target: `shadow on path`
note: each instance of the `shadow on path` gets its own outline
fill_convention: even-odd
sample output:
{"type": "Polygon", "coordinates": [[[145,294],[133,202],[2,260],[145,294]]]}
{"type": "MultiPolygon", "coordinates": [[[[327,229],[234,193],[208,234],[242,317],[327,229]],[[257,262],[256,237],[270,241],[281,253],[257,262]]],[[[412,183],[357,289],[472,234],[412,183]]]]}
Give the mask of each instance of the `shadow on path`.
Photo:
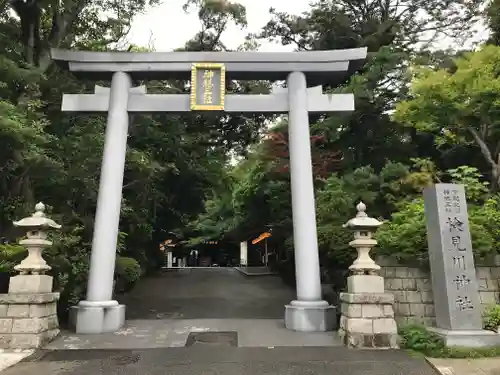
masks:
{"type": "Polygon", "coordinates": [[[334,374],[351,375],[436,375],[423,358],[412,358],[402,351],[366,351],[350,350],[343,347],[327,348],[227,348],[193,347],[188,348],[153,349],[147,350],[109,350],[47,351],[40,352],[37,357],[29,359],[4,372],[4,375],[61,375],[65,374],[78,375],[102,374],[109,375],[117,374],[124,375],[135,374],[148,375],[152,374],[183,375],[201,374],[212,375],[302,375],[306,374],[317,375],[330,375],[334,374]]]}
{"type": "Polygon", "coordinates": [[[159,275],[141,280],[137,286],[127,295],[122,296],[119,300],[127,306],[127,319],[275,319],[282,319],[284,315],[284,305],[288,303],[295,298],[295,292],[283,283],[279,276],[246,276],[232,268],[201,268],[191,269],[187,268],[178,270],[166,270],[159,275]]]}

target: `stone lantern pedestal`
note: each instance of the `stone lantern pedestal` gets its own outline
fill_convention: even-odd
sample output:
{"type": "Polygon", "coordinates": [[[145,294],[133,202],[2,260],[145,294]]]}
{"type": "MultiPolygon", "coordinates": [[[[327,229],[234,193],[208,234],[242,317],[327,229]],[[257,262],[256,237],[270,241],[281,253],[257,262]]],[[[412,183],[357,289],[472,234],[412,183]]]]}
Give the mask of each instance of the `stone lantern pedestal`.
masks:
{"type": "Polygon", "coordinates": [[[348,244],[357,250],[358,254],[357,258],[349,268],[353,274],[347,279],[347,293],[341,293],[340,297],[341,303],[341,315],[339,335],[346,346],[357,348],[397,348],[397,327],[394,317],[394,296],[384,291],[384,278],[378,275],[380,268],[370,257],[369,252],[378,242],[372,238],[373,233],[383,223],[373,218],[368,217],[366,213],[366,206],[361,202],[356,207],[358,212],[355,218],[351,219],[343,226],[354,230],[354,240],[348,244]]]}
{"type": "Polygon", "coordinates": [[[10,278],[8,294],[0,294],[0,348],[19,349],[39,348],[59,334],[59,327],[57,315],[57,302],[59,298],[59,293],[52,293],[53,277],[44,274],[51,269],[42,257],[42,250],[51,245],[51,241],[47,240],[47,230],[60,228],[61,226],[45,216],[44,211],[45,207],[41,202],[35,206],[36,212],[31,216],[13,223],[17,226],[27,230],[26,238],[18,242],[28,249],[28,256],[18,265],[13,268],[20,274],[10,278]]]}

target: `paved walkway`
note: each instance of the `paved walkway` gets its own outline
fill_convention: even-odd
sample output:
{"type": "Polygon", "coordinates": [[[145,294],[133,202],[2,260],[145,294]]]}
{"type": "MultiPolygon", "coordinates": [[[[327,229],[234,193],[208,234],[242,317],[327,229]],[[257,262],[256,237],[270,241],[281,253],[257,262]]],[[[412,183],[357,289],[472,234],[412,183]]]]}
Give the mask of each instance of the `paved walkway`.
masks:
{"type": "Polygon", "coordinates": [[[336,332],[316,333],[302,333],[285,330],[282,319],[183,319],[171,320],[137,320],[129,321],[126,327],[118,332],[101,335],[77,335],[66,331],[62,336],[47,346],[47,349],[126,349],[165,348],[184,347],[191,333],[214,332],[234,332],[237,336],[237,347],[246,347],[309,346],[319,347],[342,346],[336,332]]]}
{"type": "Polygon", "coordinates": [[[427,359],[439,373],[443,375],[500,375],[500,358],[483,358],[479,359],[427,359]]]}
{"type": "Polygon", "coordinates": [[[221,268],[168,270],[156,277],[143,280],[129,295],[120,300],[127,305],[127,324],[125,328],[116,333],[101,335],[78,335],[68,332],[49,345],[47,349],[131,349],[184,347],[191,332],[227,331],[237,332],[238,347],[303,346],[341,346],[340,342],[335,332],[319,333],[301,333],[285,330],[283,320],[284,306],[294,298],[294,291],[285,285],[278,276],[246,276],[235,269],[221,268]]]}
{"type": "Polygon", "coordinates": [[[105,335],[77,335],[67,332],[45,348],[11,368],[4,371],[4,375],[36,375],[154,374],[181,375],[185,374],[228,375],[303,375],[307,374],[378,375],[435,375],[434,370],[421,358],[413,358],[403,351],[367,351],[349,350],[340,345],[336,333],[305,333],[287,331],[283,326],[284,305],[294,298],[294,292],[276,276],[246,276],[233,269],[214,268],[210,269],[188,269],[168,272],[153,278],[143,280],[130,294],[121,300],[127,304],[127,326],[119,332],[105,335]]]}
{"type": "Polygon", "coordinates": [[[282,319],[284,315],[284,306],[296,297],[293,290],[285,285],[278,276],[259,276],[249,277],[244,275],[232,268],[200,268],[192,269],[186,269],[167,270],[161,275],[143,280],[130,294],[121,300],[127,307],[127,319],[267,319],[282,319]]]}

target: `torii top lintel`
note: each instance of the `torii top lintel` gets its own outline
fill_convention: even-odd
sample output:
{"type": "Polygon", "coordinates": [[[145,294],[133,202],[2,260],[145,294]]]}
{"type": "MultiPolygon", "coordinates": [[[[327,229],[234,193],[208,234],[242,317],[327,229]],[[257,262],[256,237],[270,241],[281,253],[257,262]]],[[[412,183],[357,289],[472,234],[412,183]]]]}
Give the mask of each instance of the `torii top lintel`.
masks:
{"type": "Polygon", "coordinates": [[[343,79],[361,65],[367,54],[367,48],[352,49],[320,51],[290,52],[99,52],[52,49],[51,53],[52,59],[60,65],[76,74],[90,78],[103,79],[109,79],[114,72],[119,71],[128,72],[134,79],[167,79],[171,78],[190,79],[192,63],[221,63],[225,65],[227,79],[254,80],[284,80],[291,71],[302,71],[306,76],[309,84],[334,83],[343,79]]]}

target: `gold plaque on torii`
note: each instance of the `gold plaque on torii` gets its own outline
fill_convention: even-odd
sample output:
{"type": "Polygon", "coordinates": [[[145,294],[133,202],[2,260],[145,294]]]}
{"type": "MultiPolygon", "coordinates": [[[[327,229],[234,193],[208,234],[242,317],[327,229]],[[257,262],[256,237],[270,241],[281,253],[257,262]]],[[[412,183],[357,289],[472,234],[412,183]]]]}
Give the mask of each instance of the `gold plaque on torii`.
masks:
{"type": "Polygon", "coordinates": [[[191,71],[191,83],[190,106],[191,110],[206,111],[223,111],[225,107],[225,65],[220,63],[193,63],[191,71]]]}

